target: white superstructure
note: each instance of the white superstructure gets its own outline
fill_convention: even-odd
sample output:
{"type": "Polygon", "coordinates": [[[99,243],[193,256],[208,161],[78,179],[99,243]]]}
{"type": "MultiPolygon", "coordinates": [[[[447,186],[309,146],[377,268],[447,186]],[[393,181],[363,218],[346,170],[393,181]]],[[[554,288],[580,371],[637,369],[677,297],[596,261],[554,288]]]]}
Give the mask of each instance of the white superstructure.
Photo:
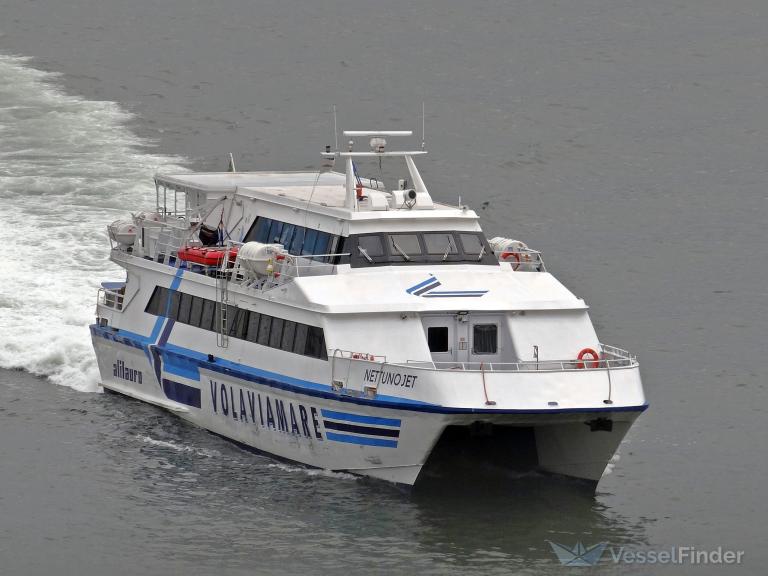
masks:
{"type": "Polygon", "coordinates": [[[97,320],[91,329],[104,387],[167,408],[183,418],[254,449],[310,466],[347,471],[409,485],[428,475],[449,473],[452,453],[470,454],[503,468],[540,470],[585,479],[596,484],[633,420],[647,407],[635,356],[598,341],[585,304],[546,271],[540,255],[521,242],[500,238],[486,240],[474,211],[433,201],[412,159],[424,151],[389,152],[385,139],[410,134],[399,132],[345,132],[348,138],[370,140],[370,151],[356,151],[351,140],[347,152],[325,150],[326,167],[319,172],[266,172],[157,175],[157,209],[110,225],[111,259],[126,270],[126,282],[105,283],[99,293],[97,320]],[[389,188],[379,179],[358,176],[357,161],[406,161],[402,173],[389,188]],[[345,162],[345,173],[331,171],[336,159],[345,162]]]}

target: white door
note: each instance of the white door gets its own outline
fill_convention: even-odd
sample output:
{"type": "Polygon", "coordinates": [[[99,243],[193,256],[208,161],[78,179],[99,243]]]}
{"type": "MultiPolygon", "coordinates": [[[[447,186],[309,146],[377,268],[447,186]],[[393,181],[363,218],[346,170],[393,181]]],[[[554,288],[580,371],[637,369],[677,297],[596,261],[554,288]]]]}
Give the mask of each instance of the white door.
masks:
{"type": "Polygon", "coordinates": [[[428,316],[423,317],[423,326],[433,362],[492,363],[497,363],[501,361],[502,353],[502,338],[501,321],[498,316],[474,315],[465,313],[428,316]]]}
{"type": "Polygon", "coordinates": [[[467,323],[469,336],[469,362],[476,363],[482,362],[486,364],[501,362],[502,354],[502,334],[500,318],[496,316],[472,315],[467,323]]]}

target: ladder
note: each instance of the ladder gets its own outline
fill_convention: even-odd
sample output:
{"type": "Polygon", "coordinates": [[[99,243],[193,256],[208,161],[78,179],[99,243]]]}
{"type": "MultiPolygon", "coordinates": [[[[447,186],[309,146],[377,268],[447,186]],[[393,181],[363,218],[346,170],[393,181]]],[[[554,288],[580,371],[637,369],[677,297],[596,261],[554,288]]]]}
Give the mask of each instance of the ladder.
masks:
{"type": "Polygon", "coordinates": [[[217,303],[219,311],[217,337],[217,346],[221,348],[228,348],[229,331],[228,310],[228,288],[230,277],[230,271],[228,267],[231,245],[227,242],[227,248],[219,270],[216,273],[216,281],[217,303]]]}

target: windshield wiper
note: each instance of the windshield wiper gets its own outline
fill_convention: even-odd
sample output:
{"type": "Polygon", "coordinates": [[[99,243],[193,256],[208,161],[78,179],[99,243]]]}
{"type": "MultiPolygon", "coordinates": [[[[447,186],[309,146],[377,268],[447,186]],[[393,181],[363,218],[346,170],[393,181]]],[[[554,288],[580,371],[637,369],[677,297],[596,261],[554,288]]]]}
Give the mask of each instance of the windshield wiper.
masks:
{"type": "Polygon", "coordinates": [[[478,257],[477,261],[481,261],[485,253],[485,245],[483,245],[478,257]]]}
{"type": "Polygon", "coordinates": [[[365,258],[369,263],[373,263],[373,260],[369,255],[365,249],[359,246],[358,247],[359,252],[365,257],[365,258]]]}
{"type": "Polygon", "coordinates": [[[394,239],[392,239],[392,244],[393,246],[400,254],[405,260],[406,261],[410,261],[411,259],[398,245],[394,239]]]}
{"type": "Polygon", "coordinates": [[[441,261],[445,261],[447,258],[452,246],[451,242],[451,238],[450,236],[446,236],[447,242],[448,240],[447,245],[441,261]]]}

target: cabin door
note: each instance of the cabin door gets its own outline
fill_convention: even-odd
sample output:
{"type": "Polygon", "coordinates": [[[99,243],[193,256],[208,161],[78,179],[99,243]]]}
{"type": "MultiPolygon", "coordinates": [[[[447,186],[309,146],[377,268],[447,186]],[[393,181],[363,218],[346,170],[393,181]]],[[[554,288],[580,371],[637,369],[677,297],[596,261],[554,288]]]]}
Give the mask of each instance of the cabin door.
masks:
{"type": "Polygon", "coordinates": [[[460,313],[430,316],[424,316],[423,323],[429,348],[433,362],[466,363],[478,363],[482,362],[486,364],[499,362],[501,357],[501,322],[498,316],[483,314],[472,314],[465,312],[460,313]]]}
{"type": "Polygon", "coordinates": [[[478,314],[472,314],[467,323],[468,338],[469,344],[469,361],[474,364],[479,363],[487,364],[500,362],[502,357],[502,336],[503,336],[501,319],[498,315],[478,314]]]}
{"type": "Polygon", "coordinates": [[[437,363],[444,362],[454,362],[456,349],[456,328],[454,315],[440,315],[438,316],[427,316],[423,317],[423,324],[432,361],[437,363]]]}

